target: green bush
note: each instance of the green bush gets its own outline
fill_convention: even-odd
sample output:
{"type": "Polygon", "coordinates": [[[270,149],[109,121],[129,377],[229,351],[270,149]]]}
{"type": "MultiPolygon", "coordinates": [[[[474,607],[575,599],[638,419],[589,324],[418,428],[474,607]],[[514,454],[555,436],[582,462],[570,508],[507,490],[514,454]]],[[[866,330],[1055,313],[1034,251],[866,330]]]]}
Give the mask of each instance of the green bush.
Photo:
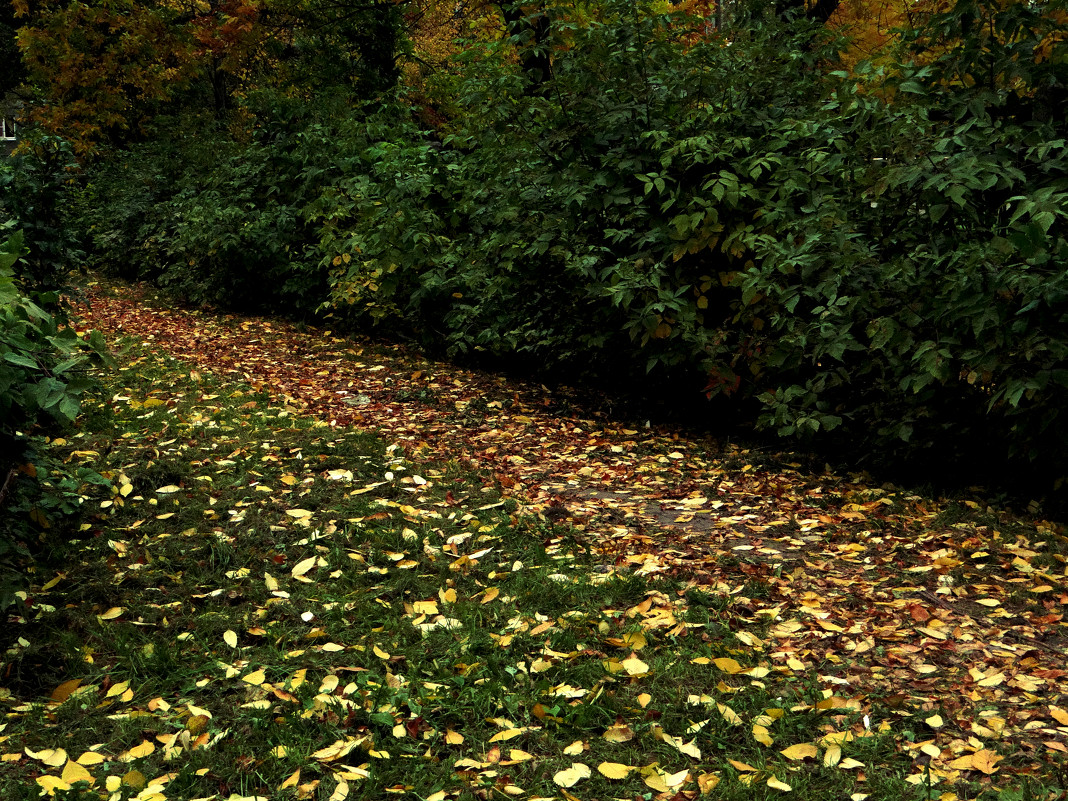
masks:
{"type": "Polygon", "coordinates": [[[83,256],[76,230],[67,225],[64,215],[79,168],[69,144],[63,138],[42,134],[29,128],[14,155],[0,161],[0,220],[15,220],[24,234],[27,251],[22,263],[21,280],[24,288],[46,304],[58,302],[58,297],[43,297],[49,294],[54,296],[66,286],[65,273],[79,266],[83,256]]]}
{"type": "Polygon", "coordinates": [[[1038,493],[1049,491],[1053,479],[1067,475],[1068,324],[1068,131],[1062,114],[1049,115],[1041,107],[1051,91],[1064,91],[1068,74],[1064,41],[1055,39],[1049,59],[1036,62],[1035,53],[1047,38],[1049,20],[1036,9],[960,3],[952,12],[932,18],[915,36],[942,55],[927,66],[898,64],[891,79],[874,72],[861,79],[841,75],[820,117],[795,128],[791,144],[776,155],[776,187],[760,190],[761,224],[747,238],[754,262],[731,278],[740,295],[736,316],[713,352],[714,375],[727,386],[738,380],[766,406],[760,423],[790,436],[828,432],[871,462],[913,460],[921,454],[972,479],[972,468],[1025,470],[1028,482],[1041,475],[1038,493]],[[991,34],[981,47],[960,33],[968,19],[991,34]],[[1003,86],[980,81],[957,82],[967,74],[1000,76],[1003,86]]]}
{"type": "MultiPolygon", "coordinates": [[[[90,169],[74,223],[89,236],[94,263],[129,280],[150,280],[195,303],[209,303],[247,310],[273,311],[300,317],[312,316],[326,295],[326,281],[317,264],[305,258],[304,250],[313,237],[303,218],[302,208],[319,189],[314,172],[327,169],[330,153],[322,149],[311,153],[303,144],[305,121],[286,122],[284,105],[265,112],[272,124],[257,128],[248,142],[234,142],[224,131],[207,128],[196,135],[175,135],[145,142],[115,155],[90,169]]],[[[175,123],[179,132],[204,121],[184,119],[175,123]]]]}
{"type": "Polygon", "coordinates": [[[0,509],[4,522],[0,530],[0,607],[9,602],[14,585],[12,558],[26,555],[36,533],[52,526],[52,517],[73,513],[80,504],[80,494],[86,482],[103,482],[93,471],[67,469],[42,449],[41,434],[69,426],[77,415],[82,396],[95,385],[83,372],[91,358],[106,359],[103,340],[97,331],[84,341],[73,330],[29,298],[17,280],[15,267],[26,253],[22,232],[13,230],[11,221],[0,230],[8,235],[0,243],[0,455],[0,509]]]}

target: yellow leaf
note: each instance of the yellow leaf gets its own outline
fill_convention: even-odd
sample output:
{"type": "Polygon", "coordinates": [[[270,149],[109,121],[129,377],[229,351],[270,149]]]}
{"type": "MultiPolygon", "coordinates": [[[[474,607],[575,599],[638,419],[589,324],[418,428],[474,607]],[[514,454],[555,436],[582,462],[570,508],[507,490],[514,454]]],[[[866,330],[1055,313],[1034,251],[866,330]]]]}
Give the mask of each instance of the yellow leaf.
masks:
{"type": "Polygon", "coordinates": [[[792,791],[792,787],[789,785],[773,777],[767,780],[767,786],[773,789],[779,790],[783,792],[788,792],[792,791]]]}
{"type": "Polygon", "coordinates": [[[156,493],[161,494],[172,494],[180,491],[182,489],[176,485],[167,485],[156,489],[156,493]]]}
{"type": "Polygon", "coordinates": [[[685,755],[690,756],[696,759],[700,759],[701,754],[699,749],[695,742],[685,743],[681,738],[663,734],[662,737],[663,741],[675,748],[681,753],[685,755]]]}
{"type": "Polygon", "coordinates": [[[631,657],[625,660],[622,660],[621,665],[628,675],[634,677],[645,675],[649,672],[649,666],[644,662],[636,657],[631,657]]]}
{"type": "Polygon", "coordinates": [[[532,760],[536,758],[534,755],[520,749],[511,749],[509,753],[509,760],[513,762],[523,762],[532,760]]]}
{"type": "Polygon", "coordinates": [[[674,774],[663,776],[665,784],[671,789],[678,787],[685,783],[689,777],[689,769],[684,769],[674,774]]]}
{"type": "Polygon", "coordinates": [[[453,745],[459,745],[463,743],[464,739],[463,735],[450,728],[446,730],[445,739],[446,743],[453,745]]]}
{"type": "Polygon", "coordinates": [[[381,659],[386,660],[390,659],[391,655],[375,645],[372,650],[373,650],[374,655],[381,659]]]}
{"type": "Polygon", "coordinates": [[[509,728],[497,733],[490,738],[489,742],[497,742],[506,741],[517,737],[525,732],[526,728],[509,728]]]}
{"type": "Polygon", "coordinates": [[[563,749],[563,753],[566,755],[573,756],[580,754],[584,751],[584,744],[582,740],[574,741],[563,749]]]}
{"type": "Polygon", "coordinates": [[[276,578],[269,574],[270,573],[265,572],[264,575],[265,581],[265,585],[268,590],[269,591],[273,592],[279,589],[279,584],[276,578]]]}
{"type": "MultiPolygon", "coordinates": [[[[127,762],[148,756],[155,752],[156,748],[152,742],[144,739],[142,743],[119,755],[118,758],[121,761],[127,762]]],[[[131,773],[136,773],[136,771],[131,771],[131,773]]]]}
{"type": "Polygon", "coordinates": [[[287,515],[300,520],[307,519],[311,517],[313,513],[311,511],[303,509],[290,509],[285,512],[287,515]]]}
{"type": "Polygon", "coordinates": [[[712,661],[720,670],[729,674],[735,674],[740,673],[743,669],[741,665],[735,660],[730,658],[718,658],[712,661]]]}
{"type": "Polygon", "coordinates": [[[604,762],[597,766],[598,772],[609,779],[617,780],[626,778],[631,771],[636,768],[619,763],[604,762]]]}
{"type": "Polygon", "coordinates": [[[939,715],[935,714],[925,719],[925,723],[931,727],[936,729],[941,727],[945,724],[943,718],[939,715]]]}
{"type": "Polygon", "coordinates": [[[632,632],[623,635],[622,640],[626,646],[637,652],[647,646],[647,638],[640,632],[632,632]]]}
{"type": "Polygon", "coordinates": [[[224,642],[232,648],[236,648],[238,644],[238,635],[232,630],[227,629],[223,636],[224,642]]]}
{"type": "Polygon", "coordinates": [[[740,716],[729,707],[723,704],[716,703],[718,710],[725,721],[734,726],[741,725],[743,722],[740,716]]]}
{"type": "Polygon", "coordinates": [[[54,796],[57,790],[67,791],[71,789],[69,785],[61,779],[54,776],[46,775],[37,778],[35,781],[42,789],[41,795],[54,796]]]}
{"type": "Polygon", "coordinates": [[[754,725],[752,728],[754,739],[766,746],[773,746],[774,740],[766,727],[759,725],[754,725]]]}
{"type": "Polygon", "coordinates": [[[44,764],[51,767],[61,767],[67,760],[67,755],[64,749],[45,749],[35,752],[26,747],[25,753],[32,758],[39,760],[44,764]]]}
{"type": "Polygon", "coordinates": [[[281,476],[279,480],[284,484],[288,486],[292,486],[298,483],[298,479],[294,476],[290,474],[286,474],[281,476]]]}
{"type": "Polygon", "coordinates": [[[313,556],[300,561],[291,569],[291,574],[295,577],[303,576],[316,566],[317,558],[313,556]]]}
{"type": "Polygon", "coordinates": [[[125,609],[122,607],[114,607],[99,615],[100,620],[110,620],[118,618],[124,613],[125,609]]]}
{"type": "Polygon", "coordinates": [[[95,785],[96,781],[94,777],[81,765],[73,761],[68,761],[65,766],[62,772],[61,777],[63,781],[71,785],[81,781],[87,782],[91,785],[95,785]]]}
{"type": "Polygon", "coordinates": [[[1004,758],[988,750],[983,749],[971,754],[960,757],[950,762],[949,767],[960,770],[979,770],[985,774],[990,775],[997,770],[996,763],[1004,758]]]}
{"type": "Polygon", "coordinates": [[[300,780],[301,769],[299,767],[295,772],[288,777],[278,788],[279,791],[283,790],[287,788],[297,786],[300,780]]]}
{"type": "Polygon", "coordinates": [[[81,684],[81,679],[75,679],[64,682],[55,688],[49,697],[57,703],[62,704],[81,684]]]}
{"type": "Polygon", "coordinates": [[[841,761],[842,755],[841,746],[834,744],[836,745],[830,745],[824,753],[823,764],[828,767],[832,767],[836,765],[841,761]]]}
{"type": "Polygon", "coordinates": [[[1050,715],[1058,722],[1064,725],[1068,726],[1068,712],[1061,708],[1051,705],[1049,708],[1050,715]]]}
{"type": "Polygon", "coordinates": [[[243,681],[251,685],[258,686],[264,683],[266,677],[264,669],[259,669],[242,677],[242,681],[243,681]]]}
{"type": "Polygon", "coordinates": [[[490,602],[497,598],[500,594],[499,588],[495,587],[489,587],[484,591],[482,601],[481,599],[481,604],[485,604],[490,602]]]}
{"type": "Polygon", "coordinates": [[[100,764],[108,760],[107,758],[97,752],[91,751],[85,751],[77,760],[77,762],[82,765],[93,765],[100,764]]]}
{"type": "Polygon", "coordinates": [[[113,685],[107,692],[106,697],[109,698],[125,693],[129,686],[129,681],[124,681],[113,685]]]}
{"type": "Polygon", "coordinates": [[[728,761],[733,767],[741,772],[755,772],[758,770],[746,763],[731,759],[728,758],[728,761]]]}
{"type": "Polygon", "coordinates": [[[712,792],[718,785],[720,781],[720,776],[712,773],[705,773],[697,777],[698,786],[701,794],[706,795],[712,792]]]}
{"type": "Polygon", "coordinates": [[[647,693],[643,693],[637,696],[637,700],[642,708],[646,708],[653,698],[647,693]]]}
{"type": "Polygon", "coordinates": [[[339,779],[334,791],[328,801],[345,801],[349,793],[349,786],[346,781],[339,779]]]}
{"type": "Polygon", "coordinates": [[[816,745],[811,743],[802,743],[793,745],[780,751],[781,754],[792,760],[802,760],[808,758],[815,758],[818,754],[818,749],[816,745]]]}
{"type": "Polygon", "coordinates": [[[558,771],[553,777],[553,782],[557,785],[564,788],[570,788],[582,780],[591,777],[591,771],[589,767],[582,763],[572,763],[571,767],[565,770],[558,771]]]}
{"type": "Polygon", "coordinates": [[[668,792],[669,788],[660,772],[653,770],[647,771],[647,769],[643,769],[643,782],[652,789],[662,793],[668,792]]]}

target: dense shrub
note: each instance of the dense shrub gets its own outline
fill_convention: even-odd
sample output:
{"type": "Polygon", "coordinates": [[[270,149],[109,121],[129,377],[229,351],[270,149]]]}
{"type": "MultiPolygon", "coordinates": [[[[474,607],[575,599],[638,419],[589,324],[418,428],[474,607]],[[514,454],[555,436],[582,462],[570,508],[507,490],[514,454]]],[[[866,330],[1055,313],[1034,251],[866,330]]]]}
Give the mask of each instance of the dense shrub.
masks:
{"type": "MultiPolygon", "coordinates": [[[[20,279],[25,290],[40,295],[59,292],[66,285],[65,274],[79,265],[83,255],[80,249],[78,233],[64,221],[64,210],[69,201],[78,169],[71,147],[64,139],[28,129],[14,155],[0,162],[0,220],[15,220],[23,233],[27,251],[21,262],[20,279]]],[[[55,302],[58,298],[49,299],[39,298],[46,303],[55,302]]]]}
{"type": "Polygon", "coordinates": [[[177,120],[174,133],[136,145],[90,169],[74,223],[88,235],[95,263],[131,280],[151,280],[194,303],[210,303],[248,310],[269,310],[302,317],[313,314],[326,295],[325,275],[303,253],[312,236],[301,214],[309,193],[316,194],[315,165],[329,163],[330,152],[315,151],[316,164],[306,162],[307,150],[301,147],[302,125],[287,125],[280,111],[270,115],[272,125],[255,129],[248,141],[235,143],[225,130],[213,129],[197,118],[177,120]],[[189,133],[189,127],[202,128],[197,135],[189,133]]]}
{"type": "Polygon", "coordinates": [[[48,445],[49,438],[73,425],[83,395],[96,385],[85,373],[89,362],[107,360],[104,343],[98,332],[82,339],[69,322],[66,297],[68,272],[81,261],[76,237],[62,220],[74,167],[68,144],[54,137],[31,137],[14,158],[0,160],[0,522],[0,608],[10,602],[19,581],[18,561],[32,554],[32,546],[41,534],[79,510],[87,483],[107,483],[92,470],[65,466],[48,445]]]}
{"type": "Polygon", "coordinates": [[[85,483],[107,483],[91,470],[68,468],[49,453],[44,435],[69,426],[77,415],[82,395],[95,385],[82,371],[91,358],[105,359],[104,343],[97,332],[84,341],[54,313],[42,308],[28,296],[16,278],[16,266],[26,252],[22,234],[9,221],[0,228],[0,318],[0,516],[0,607],[7,605],[18,579],[12,558],[30,555],[28,544],[33,542],[37,533],[52,527],[57,518],[77,511],[85,483]]]}

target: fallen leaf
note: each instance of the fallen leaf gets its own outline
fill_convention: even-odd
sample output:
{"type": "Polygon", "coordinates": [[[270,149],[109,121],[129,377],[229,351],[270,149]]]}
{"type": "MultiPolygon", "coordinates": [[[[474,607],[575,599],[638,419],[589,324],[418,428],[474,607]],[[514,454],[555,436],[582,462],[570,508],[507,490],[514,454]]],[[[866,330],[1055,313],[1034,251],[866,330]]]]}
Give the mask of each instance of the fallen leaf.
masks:
{"type": "Polygon", "coordinates": [[[630,766],[619,763],[607,762],[602,762],[597,769],[599,773],[610,779],[617,780],[626,778],[635,768],[630,766]]]}
{"type": "Polygon", "coordinates": [[[36,751],[26,748],[25,753],[32,758],[39,760],[45,765],[52,767],[59,767],[65,764],[68,758],[65,750],[61,748],[55,749],[43,749],[40,751],[36,751]]]}
{"type": "Polygon", "coordinates": [[[559,771],[553,776],[553,782],[557,785],[564,788],[569,788],[592,775],[590,767],[582,763],[572,763],[571,767],[567,769],[559,771]]]}
{"type": "Polygon", "coordinates": [[[251,685],[258,686],[264,683],[266,677],[264,669],[258,669],[242,677],[242,681],[251,685]]]}
{"type": "Polygon", "coordinates": [[[50,698],[57,703],[61,704],[70,697],[70,696],[81,684],[81,679],[74,679],[62,683],[55,688],[50,695],[50,698]]]}
{"type": "Polygon", "coordinates": [[[489,742],[498,742],[507,741],[519,736],[526,732],[527,728],[508,728],[495,734],[489,738],[489,742]]]}
{"type": "Polygon", "coordinates": [[[148,756],[155,752],[156,748],[152,742],[144,739],[140,744],[119,755],[117,758],[119,761],[128,762],[137,759],[143,758],[148,756]]]}
{"type": "Polygon", "coordinates": [[[463,743],[464,739],[463,735],[450,728],[446,730],[445,739],[446,743],[453,745],[459,745],[463,743]]]}
{"type": "Polygon", "coordinates": [[[722,671],[732,675],[742,672],[743,668],[737,661],[731,658],[722,657],[713,660],[713,663],[722,671]]]}
{"type": "Polygon", "coordinates": [[[74,761],[68,761],[63,770],[61,776],[62,780],[70,785],[72,785],[80,781],[88,782],[90,786],[95,785],[96,779],[80,764],[74,761]]]}
{"type": "Polygon", "coordinates": [[[720,779],[720,775],[712,773],[705,773],[698,776],[697,779],[699,790],[702,795],[707,795],[718,786],[720,779]]]}
{"type": "Polygon", "coordinates": [[[794,744],[780,751],[781,754],[792,760],[800,760],[817,757],[819,752],[817,746],[811,743],[794,744]]]}
{"type": "Polygon", "coordinates": [[[621,661],[621,665],[628,675],[632,677],[639,677],[645,675],[649,672],[649,665],[636,657],[631,657],[621,661]]]}

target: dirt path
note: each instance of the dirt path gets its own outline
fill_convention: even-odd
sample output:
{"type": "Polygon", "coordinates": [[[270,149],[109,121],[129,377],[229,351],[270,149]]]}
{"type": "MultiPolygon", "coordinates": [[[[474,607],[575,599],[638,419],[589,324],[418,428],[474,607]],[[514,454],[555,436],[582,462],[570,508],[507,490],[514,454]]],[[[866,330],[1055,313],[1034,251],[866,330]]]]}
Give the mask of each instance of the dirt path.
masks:
{"type": "Polygon", "coordinates": [[[909,716],[925,711],[942,716],[914,737],[918,756],[936,727],[955,733],[956,753],[1012,748],[1019,768],[1068,754],[1068,623],[1068,540],[1054,523],[1019,520],[973,503],[937,502],[828,475],[809,475],[789,466],[764,466],[759,454],[737,449],[720,450],[670,431],[626,428],[607,420],[569,416],[558,396],[538,385],[524,384],[439,363],[399,346],[355,342],[279,321],[166,308],[149,293],[100,285],[90,288],[84,321],[113,338],[127,335],[168,351],[197,370],[243,379],[284,399],[295,410],[338,424],[377,429],[385,439],[402,444],[411,458],[468,461],[546,523],[572,525],[577,539],[608,562],[647,574],[667,573],[733,599],[724,613],[744,621],[767,620],[766,637],[751,644],[782,672],[815,671],[854,694],[866,694],[909,716]]]}

